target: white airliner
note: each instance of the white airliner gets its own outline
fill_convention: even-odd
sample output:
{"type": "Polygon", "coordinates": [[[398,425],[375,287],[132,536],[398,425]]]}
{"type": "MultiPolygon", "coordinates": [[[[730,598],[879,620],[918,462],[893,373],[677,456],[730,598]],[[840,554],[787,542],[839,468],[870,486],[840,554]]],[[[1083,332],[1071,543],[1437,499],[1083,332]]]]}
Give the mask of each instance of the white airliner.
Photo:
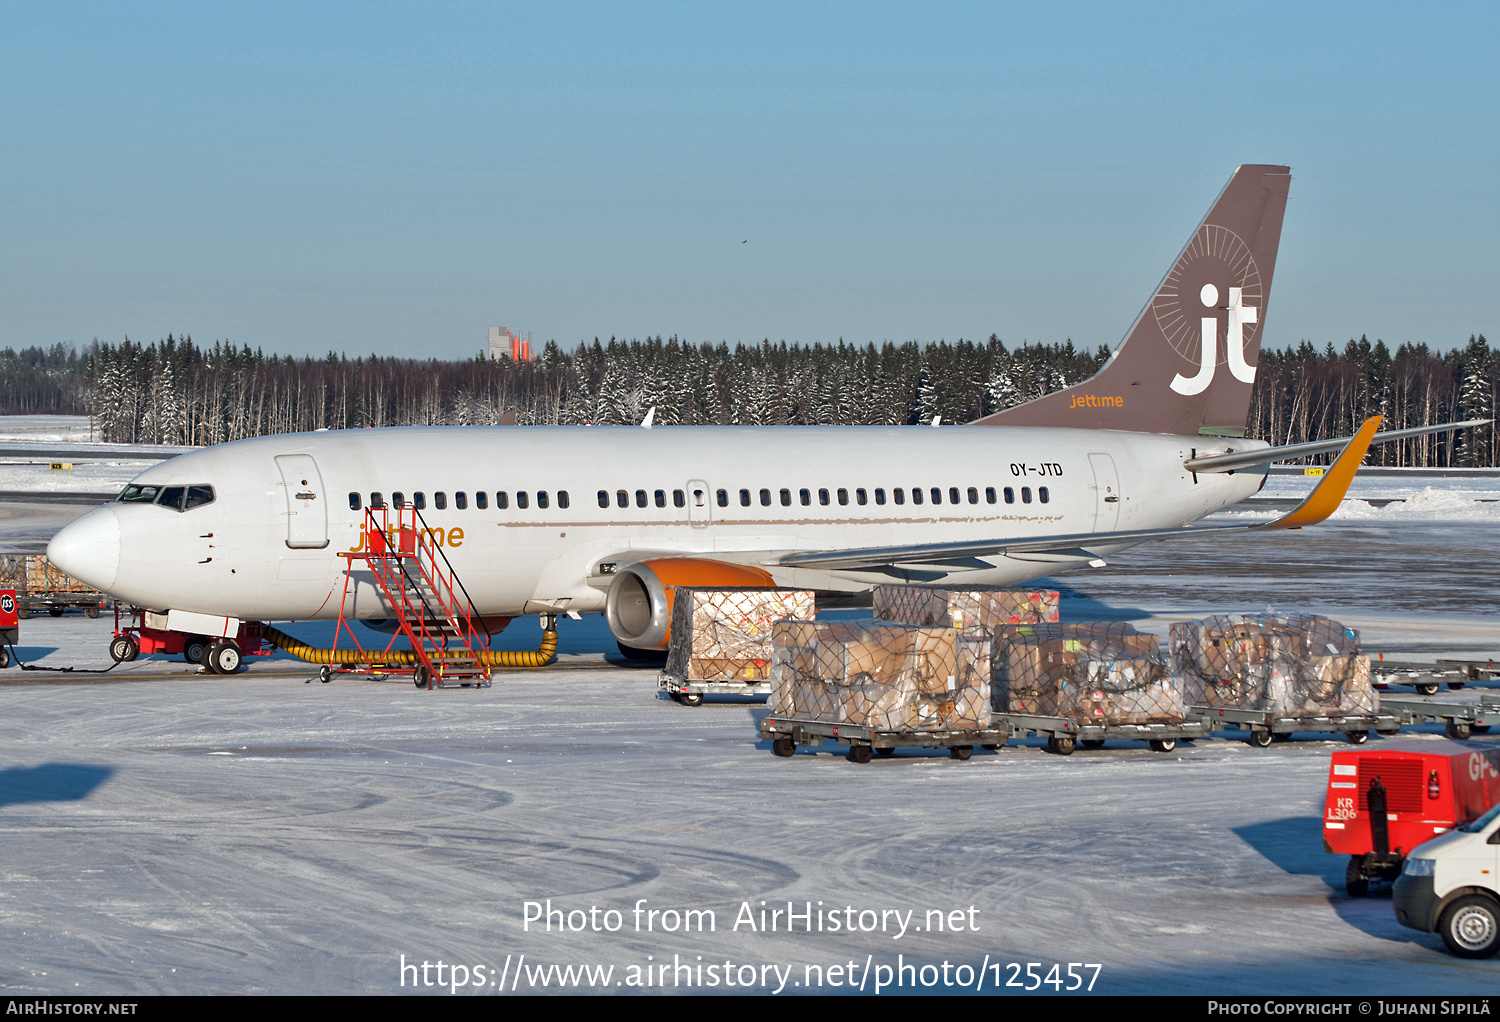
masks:
{"type": "MultiPolygon", "coordinates": [[[[366,507],[416,505],[492,630],[513,616],[603,612],[622,647],[650,650],[665,646],[674,585],[778,585],[849,594],[889,581],[1008,585],[1095,561],[1136,542],[1202,533],[1190,523],[1256,493],[1271,461],[1345,448],[1336,467],[1302,507],[1265,528],[1291,528],[1319,521],[1335,508],[1370,443],[1449,427],[1378,434],[1373,419],[1353,438],[1273,449],[1243,436],[1289,181],[1286,167],[1244,166],[1237,170],[1104,370],[1085,383],[962,427],[416,427],[287,434],[238,441],[181,455],[144,471],[118,497],[58,532],[47,552],[63,571],[132,605],[172,614],[199,633],[233,637],[241,622],[333,619],[339,615],[346,562],[339,552],[363,549],[366,507]]],[[[392,615],[369,574],[355,572],[346,615],[383,620],[392,615]]]]}

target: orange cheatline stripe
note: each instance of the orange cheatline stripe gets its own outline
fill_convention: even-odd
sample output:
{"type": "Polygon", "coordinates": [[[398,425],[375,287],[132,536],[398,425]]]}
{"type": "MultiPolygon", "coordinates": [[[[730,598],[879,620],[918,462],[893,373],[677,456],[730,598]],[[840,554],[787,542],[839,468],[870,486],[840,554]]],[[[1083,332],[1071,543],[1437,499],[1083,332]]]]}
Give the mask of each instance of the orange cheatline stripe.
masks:
{"type": "Polygon", "coordinates": [[[1322,481],[1302,503],[1286,516],[1261,528],[1276,529],[1299,528],[1321,522],[1330,516],[1340,506],[1382,420],[1382,416],[1373,416],[1365,422],[1324,476],[1322,481]]]}

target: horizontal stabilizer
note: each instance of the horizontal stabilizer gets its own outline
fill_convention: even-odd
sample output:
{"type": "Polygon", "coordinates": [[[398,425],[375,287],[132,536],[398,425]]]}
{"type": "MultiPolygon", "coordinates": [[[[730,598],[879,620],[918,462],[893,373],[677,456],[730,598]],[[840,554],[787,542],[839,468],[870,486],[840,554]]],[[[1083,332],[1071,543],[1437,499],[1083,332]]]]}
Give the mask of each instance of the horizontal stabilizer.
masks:
{"type": "MultiPolygon", "coordinates": [[[[1341,449],[1350,443],[1353,437],[1342,437],[1328,440],[1193,457],[1184,462],[1184,468],[1195,473],[1225,473],[1255,466],[1285,461],[1341,449]]],[[[1372,446],[1415,437],[1481,426],[1490,423],[1493,419],[1475,419],[1457,422],[1376,433],[1370,441],[1372,446]]]]}

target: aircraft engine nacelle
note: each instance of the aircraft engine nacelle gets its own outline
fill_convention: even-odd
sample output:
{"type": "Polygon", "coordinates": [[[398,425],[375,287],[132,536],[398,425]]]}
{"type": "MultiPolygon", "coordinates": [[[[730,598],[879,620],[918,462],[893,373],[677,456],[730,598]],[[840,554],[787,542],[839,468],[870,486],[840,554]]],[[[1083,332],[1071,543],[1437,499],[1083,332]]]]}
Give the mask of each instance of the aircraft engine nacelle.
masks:
{"type": "Polygon", "coordinates": [[[605,617],[613,636],[623,645],[640,649],[666,649],[669,643],[671,616],[676,587],[730,588],[735,587],[769,587],[775,584],[770,574],[761,569],[703,558],[675,557],[653,559],[630,564],[619,569],[607,595],[605,617]]]}

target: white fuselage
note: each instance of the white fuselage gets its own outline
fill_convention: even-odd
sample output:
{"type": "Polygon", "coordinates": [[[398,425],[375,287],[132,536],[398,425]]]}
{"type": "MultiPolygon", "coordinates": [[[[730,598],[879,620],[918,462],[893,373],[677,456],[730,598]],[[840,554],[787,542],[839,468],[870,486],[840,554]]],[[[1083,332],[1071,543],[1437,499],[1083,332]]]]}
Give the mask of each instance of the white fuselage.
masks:
{"type": "MultiPolygon", "coordinates": [[[[422,495],[424,515],[481,614],[499,616],[603,609],[610,577],[598,566],[683,553],[763,567],[782,585],[852,592],[902,578],[1003,585],[1041,576],[1088,559],[1069,555],[995,555],[960,571],[833,571],[779,566],[784,553],[1174,527],[1243,500],[1265,481],[1261,472],[1193,476],[1181,466],[1195,448],[1262,448],[1257,442],[1062,428],[788,427],[411,427],[279,435],[239,441],[183,455],[146,470],[134,484],[212,486],[213,501],[183,512],[147,503],[111,503],[91,512],[59,534],[49,550],[64,570],[133,605],[257,620],[329,619],[339,615],[347,561],[339,553],[363,548],[364,506],[422,495]]],[[[345,613],[366,619],[390,615],[357,561],[345,613]]]]}

